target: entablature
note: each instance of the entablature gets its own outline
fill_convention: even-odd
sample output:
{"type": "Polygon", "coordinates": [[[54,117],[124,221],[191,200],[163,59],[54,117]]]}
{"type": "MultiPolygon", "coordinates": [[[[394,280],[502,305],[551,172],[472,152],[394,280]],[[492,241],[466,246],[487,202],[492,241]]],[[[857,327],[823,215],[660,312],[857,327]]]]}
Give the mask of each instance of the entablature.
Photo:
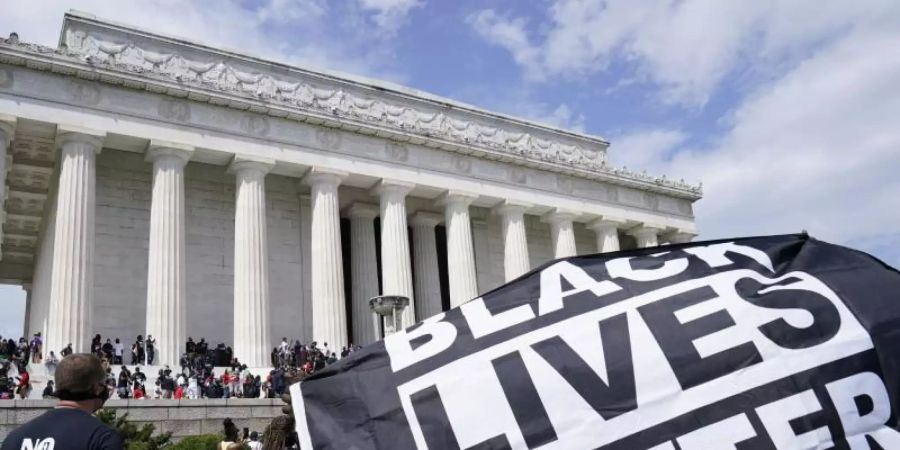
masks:
{"type": "MultiPolygon", "coordinates": [[[[639,189],[694,201],[702,196],[701,188],[679,181],[611,167],[606,160],[607,142],[602,138],[574,133],[489,112],[413,90],[377,82],[288,66],[176,39],[97,19],[88,14],[66,13],[59,47],[54,49],[7,39],[0,41],[0,61],[77,77],[250,112],[261,116],[249,118],[246,127],[250,133],[260,133],[266,122],[263,115],[279,117],[381,137],[398,142],[421,145],[639,189]]],[[[182,108],[183,102],[171,102],[171,108],[182,108]]],[[[0,72],[0,88],[5,83],[0,72]]],[[[93,95],[87,89],[82,95],[93,95]]]]}

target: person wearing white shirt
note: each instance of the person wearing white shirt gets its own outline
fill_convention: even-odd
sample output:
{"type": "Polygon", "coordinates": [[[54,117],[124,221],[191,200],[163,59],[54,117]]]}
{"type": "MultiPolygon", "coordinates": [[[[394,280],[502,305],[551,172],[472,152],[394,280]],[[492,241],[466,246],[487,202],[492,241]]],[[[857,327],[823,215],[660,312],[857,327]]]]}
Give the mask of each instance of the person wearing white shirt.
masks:
{"type": "Polygon", "coordinates": [[[187,392],[187,398],[194,399],[198,398],[198,382],[196,376],[189,377],[187,392]]]}
{"type": "Polygon", "coordinates": [[[117,337],[114,345],[114,359],[113,364],[122,364],[123,362],[124,346],[117,337]]]}
{"type": "Polygon", "coordinates": [[[250,433],[250,439],[244,444],[251,450],[262,450],[262,445],[260,441],[259,443],[258,436],[258,432],[254,431],[250,433]]]}

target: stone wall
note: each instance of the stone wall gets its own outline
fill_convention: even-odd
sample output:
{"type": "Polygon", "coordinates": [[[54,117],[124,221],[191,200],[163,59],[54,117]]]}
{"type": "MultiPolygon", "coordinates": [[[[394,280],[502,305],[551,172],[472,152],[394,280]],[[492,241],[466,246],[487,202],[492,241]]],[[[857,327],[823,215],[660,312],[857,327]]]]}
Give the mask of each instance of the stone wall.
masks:
{"type": "MultiPolygon", "coordinates": [[[[127,412],[130,420],[136,423],[153,423],[159,432],[172,432],[175,439],[200,434],[221,432],[224,418],[231,418],[239,429],[246,427],[253,431],[262,432],[271,420],[281,414],[282,401],[275,399],[215,399],[151,400],[109,400],[105,407],[118,410],[119,415],[127,412]]],[[[4,440],[10,431],[36,417],[57,403],[53,400],[0,400],[0,444],[4,440]]]]}
{"type": "MultiPolygon", "coordinates": [[[[152,164],[145,161],[143,154],[105,149],[97,158],[97,193],[95,271],[94,331],[106,337],[121,337],[128,348],[137,334],[144,334],[146,321],[146,294],[152,164]]],[[[233,344],[233,308],[234,178],[224,167],[191,162],[185,168],[187,312],[188,333],[196,338],[205,337],[209,342],[233,344]]],[[[284,336],[299,337],[301,317],[301,269],[300,200],[295,179],[270,174],[266,179],[267,221],[269,244],[271,309],[271,335],[274,345],[284,336]]]]}

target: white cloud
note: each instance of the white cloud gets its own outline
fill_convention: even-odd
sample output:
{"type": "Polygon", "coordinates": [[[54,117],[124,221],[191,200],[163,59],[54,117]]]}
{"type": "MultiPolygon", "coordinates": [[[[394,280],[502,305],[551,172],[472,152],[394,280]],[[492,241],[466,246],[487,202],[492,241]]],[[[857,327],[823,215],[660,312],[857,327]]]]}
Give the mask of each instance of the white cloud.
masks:
{"type": "MultiPolygon", "coordinates": [[[[573,113],[568,104],[562,103],[550,111],[538,111],[533,115],[533,119],[552,126],[578,132],[584,132],[584,125],[585,117],[581,114],[573,113]]],[[[546,106],[540,105],[543,109],[546,106]]]]}
{"type": "Polygon", "coordinates": [[[471,104],[477,107],[509,115],[513,117],[534,121],[547,125],[567,130],[585,132],[585,115],[576,112],[566,103],[555,103],[538,100],[532,89],[509,85],[487,85],[475,84],[455,93],[452,97],[471,104]]]}
{"type": "Polygon", "coordinates": [[[664,129],[649,129],[647,130],[634,131],[624,134],[611,136],[610,159],[616,165],[633,169],[646,170],[652,173],[662,172],[668,168],[671,153],[689,137],[683,131],[664,129]]]}
{"type": "Polygon", "coordinates": [[[704,198],[695,207],[699,228],[705,238],[806,231],[823,239],[854,245],[886,255],[895,264],[900,263],[900,252],[887,253],[883,248],[900,246],[900,178],[896,177],[900,161],[900,91],[896,88],[900,73],[900,25],[884,26],[872,23],[828,44],[781,77],[755,91],[738,106],[728,120],[728,131],[707,147],[681,150],[668,162],[663,156],[678,148],[680,131],[651,131],[612,141],[611,157],[615,162],[635,156],[619,152],[637,148],[638,162],[671,174],[704,181],[704,198]]]}
{"type": "Polygon", "coordinates": [[[605,70],[615,58],[633,63],[635,73],[658,86],[660,98],[667,102],[696,107],[704,104],[726,75],[737,69],[756,70],[756,63],[767,63],[765,67],[773,67],[772,60],[789,65],[791,56],[861,22],[898,20],[896,14],[884,14],[885,10],[897,11],[895,0],[863,0],[822,5],[818,0],[801,0],[786,2],[775,0],[654,0],[632,1],[582,0],[554,0],[548,11],[549,26],[546,30],[530,27],[525,19],[502,14],[489,9],[471,14],[467,21],[486,41],[508,50],[531,81],[542,81],[557,77],[581,77],[605,70]]]}
{"type": "Polygon", "coordinates": [[[300,21],[304,21],[318,20],[325,16],[327,9],[323,0],[272,0],[268,3],[263,3],[257,10],[256,14],[259,20],[264,22],[283,23],[288,23],[300,21]]]}
{"type": "Polygon", "coordinates": [[[499,15],[494,10],[482,10],[467,17],[465,21],[488,41],[509,50],[516,63],[523,67],[530,78],[541,78],[542,75],[538,59],[540,51],[531,44],[526,30],[527,22],[521,18],[511,18],[499,15]]]}
{"type": "Polygon", "coordinates": [[[703,238],[808,231],[816,237],[873,251],[894,264],[900,264],[900,238],[900,127],[896,124],[900,113],[900,2],[893,0],[861,0],[850,2],[747,0],[723,2],[715,0],[649,0],[637,2],[590,0],[555,0],[548,10],[549,25],[541,29],[541,22],[487,9],[470,15],[467,22],[484,39],[509,51],[532,85],[569,77],[586,78],[614,65],[631,69],[615,74],[617,78],[648,83],[652,94],[665,101],[700,109],[716,94],[730,110],[715,127],[699,128],[695,114],[688,128],[677,122],[673,125],[644,124],[611,139],[610,158],[614,163],[703,182],[705,196],[694,209],[703,238]],[[716,92],[726,79],[736,91],[716,92]]]}
{"type": "Polygon", "coordinates": [[[374,13],[373,19],[383,33],[390,35],[396,33],[397,29],[404,24],[411,10],[424,4],[418,0],[358,0],[362,9],[374,13]]]}

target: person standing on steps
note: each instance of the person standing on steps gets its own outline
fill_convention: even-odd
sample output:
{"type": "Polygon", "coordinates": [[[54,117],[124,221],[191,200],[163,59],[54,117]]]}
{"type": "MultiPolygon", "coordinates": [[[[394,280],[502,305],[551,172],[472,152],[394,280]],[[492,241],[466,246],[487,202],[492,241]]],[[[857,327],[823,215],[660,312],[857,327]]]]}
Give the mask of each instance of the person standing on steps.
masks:
{"type": "Polygon", "coordinates": [[[0,450],[42,449],[65,450],[123,450],[123,440],[117,432],[100,421],[92,414],[102,407],[109,395],[105,381],[106,375],[98,358],[90,354],[75,354],[64,358],[59,364],[55,375],[57,406],[52,409],[12,431],[6,438],[0,450]]]}

